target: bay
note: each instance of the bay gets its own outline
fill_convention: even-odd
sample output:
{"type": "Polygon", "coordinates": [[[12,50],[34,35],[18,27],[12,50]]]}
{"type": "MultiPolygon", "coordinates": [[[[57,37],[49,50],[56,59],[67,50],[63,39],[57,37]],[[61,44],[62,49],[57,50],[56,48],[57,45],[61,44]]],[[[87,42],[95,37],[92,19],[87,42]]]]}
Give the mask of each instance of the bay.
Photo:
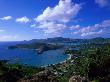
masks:
{"type": "Polygon", "coordinates": [[[36,66],[38,67],[42,66],[46,66],[50,64],[56,64],[65,60],[69,57],[68,55],[64,55],[63,52],[64,51],[60,49],[56,50],[51,50],[47,51],[42,54],[36,54],[38,53],[34,50],[24,49],[7,49],[7,47],[11,45],[15,45],[19,43],[23,43],[21,42],[0,42],[0,60],[11,60],[7,63],[16,63],[24,65],[32,66],[36,66]]]}

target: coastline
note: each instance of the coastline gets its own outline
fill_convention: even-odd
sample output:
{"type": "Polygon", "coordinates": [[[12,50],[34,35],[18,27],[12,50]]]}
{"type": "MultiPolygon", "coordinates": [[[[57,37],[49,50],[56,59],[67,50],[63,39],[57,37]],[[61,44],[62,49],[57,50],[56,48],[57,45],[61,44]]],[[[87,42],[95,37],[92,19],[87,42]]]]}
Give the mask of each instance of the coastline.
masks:
{"type": "MultiPolygon", "coordinates": [[[[52,65],[50,61],[50,64],[46,64],[42,65],[44,64],[37,66],[32,66],[32,67],[40,68],[45,67],[47,67],[55,65],[61,64],[71,59],[71,54],[64,54],[66,57],[61,60],[59,60],[59,58],[57,62],[53,62],[52,65]]],[[[14,58],[10,59],[9,59],[7,63],[10,64],[18,64],[26,66],[30,66],[31,68],[31,66],[31,65],[19,63],[20,58],[19,60],[19,58],[13,59],[14,58]],[[14,63],[10,63],[10,61],[18,61],[14,63]]],[[[32,50],[32,51],[36,49],[31,49],[23,48],[23,50],[32,50]]],[[[59,50],[59,49],[58,48],[58,50],[59,50]]],[[[61,51],[60,50],[60,52],[61,52],[61,51]]],[[[62,55],[63,55],[63,54],[62,53],[62,55]]]]}
{"type": "MultiPolygon", "coordinates": [[[[65,59],[65,60],[54,64],[50,64],[42,66],[29,66],[30,67],[40,68],[44,68],[57,65],[58,64],[62,64],[66,62],[71,59],[71,54],[65,54],[69,56],[69,57],[65,59]]],[[[24,66],[28,66],[29,65],[22,65],[24,66]]],[[[5,61],[4,59],[3,61],[5,61]]],[[[8,61],[10,61],[9,59],[8,61]]]]}
{"type": "Polygon", "coordinates": [[[58,64],[62,64],[66,62],[71,59],[71,54],[65,54],[69,56],[68,58],[63,61],[62,61],[58,63],[45,65],[46,66],[41,66],[39,67],[44,68],[57,65],[58,64]]]}

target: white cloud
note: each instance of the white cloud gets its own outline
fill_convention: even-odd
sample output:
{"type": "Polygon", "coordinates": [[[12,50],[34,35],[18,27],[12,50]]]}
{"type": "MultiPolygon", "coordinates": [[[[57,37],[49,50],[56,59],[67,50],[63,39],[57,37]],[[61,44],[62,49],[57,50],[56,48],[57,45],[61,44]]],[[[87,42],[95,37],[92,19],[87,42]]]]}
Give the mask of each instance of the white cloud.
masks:
{"type": "Polygon", "coordinates": [[[42,30],[46,33],[44,34],[53,34],[51,35],[55,34],[53,35],[58,35],[67,27],[63,24],[57,24],[53,22],[46,22],[40,25],[39,26],[38,28],[44,29],[42,30]]]}
{"type": "Polygon", "coordinates": [[[80,25],[78,25],[74,26],[76,25],[69,27],[71,31],[72,30],[79,30],[80,29],[80,25]]]}
{"type": "Polygon", "coordinates": [[[108,5],[108,0],[95,0],[95,3],[99,5],[100,7],[104,7],[108,5]]]}
{"type": "Polygon", "coordinates": [[[17,17],[16,22],[22,23],[26,23],[30,22],[30,19],[25,16],[24,17],[18,18],[17,17]]]}
{"type": "Polygon", "coordinates": [[[78,26],[78,29],[80,30],[75,31],[77,30],[73,30],[73,34],[80,34],[80,36],[84,36],[82,37],[89,36],[96,36],[100,34],[103,34],[107,32],[110,34],[108,31],[110,31],[110,20],[105,20],[101,23],[93,25],[95,26],[90,26],[84,27],[78,26]]]}
{"type": "Polygon", "coordinates": [[[16,35],[3,35],[1,36],[0,37],[0,41],[10,41],[15,40],[19,37],[16,35]]]}
{"type": "Polygon", "coordinates": [[[43,14],[40,15],[36,18],[35,19],[37,22],[50,21],[65,22],[63,23],[68,22],[69,22],[71,18],[75,17],[81,8],[82,7],[78,4],[75,4],[70,1],[72,0],[67,0],[63,1],[65,0],[60,0],[58,5],[53,8],[48,7],[44,10],[43,14]]]}
{"type": "Polygon", "coordinates": [[[99,35],[104,31],[102,29],[96,32],[89,32],[85,33],[85,32],[80,35],[83,36],[94,36],[99,35]]]}
{"type": "Polygon", "coordinates": [[[72,1],[70,0],[60,0],[58,4],[59,5],[54,6],[56,7],[50,8],[52,7],[47,7],[43,12],[43,13],[38,16],[34,19],[38,24],[39,22],[39,25],[37,27],[42,29],[44,32],[44,33],[49,34],[57,34],[57,35],[62,33],[59,32],[63,32],[66,28],[68,28],[66,25],[66,23],[70,22],[70,20],[76,16],[80,10],[81,9],[81,5],[79,4],[72,3],[72,1]]]}
{"type": "Polygon", "coordinates": [[[0,30],[0,32],[4,32],[6,30],[0,30]]]}
{"type": "Polygon", "coordinates": [[[6,16],[2,18],[0,18],[2,20],[7,20],[5,21],[12,19],[12,16],[6,16]]]}
{"type": "Polygon", "coordinates": [[[32,24],[32,25],[29,26],[31,27],[36,27],[36,24],[32,24]]]}
{"type": "Polygon", "coordinates": [[[100,27],[107,28],[105,27],[110,27],[110,20],[104,20],[100,25],[100,27]]]}

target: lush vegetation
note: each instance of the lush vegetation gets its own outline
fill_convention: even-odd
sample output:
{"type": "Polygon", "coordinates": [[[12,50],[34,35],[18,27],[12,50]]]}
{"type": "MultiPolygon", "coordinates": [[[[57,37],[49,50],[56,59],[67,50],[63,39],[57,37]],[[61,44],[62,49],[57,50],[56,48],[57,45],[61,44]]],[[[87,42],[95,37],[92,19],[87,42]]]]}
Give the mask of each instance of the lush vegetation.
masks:
{"type": "MultiPolygon", "coordinates": [[[[66,68],[67,72],[66,73],[62,72],[64,74],[60,76],[58,76],[59,81],[62,82],[68,82],[69,78],[75,75],[80,75],[81,77],[85,77],[92,81],[94,80],[96,82],[110,82],[110,65],[109,67],[110,63],[110,44],[103,44],[103,47],[101,43],[100,47],[99,45],[91,44],[86,45],[88,44],[83,45],[85,44],[82,45],[84,46],[88,46],[89,47],[82,48],[76,51],[75,52],[71,50],[67,50],[66,53],[73,55],[72,56],[71,60],[69,60],[65,63],[57,66],[57,71],[60,67],[62,71],[62,69],[66,68]],[[63,65],[63,68],[61,68],[62,67],[63,65]],[[93,46],[95,47],[92,47],[93,46]]],[[[80,46],[82,46],[81,44],[80,46]]]]}
{"type": "Polygon", "coordinates": [[[43,43],[39,43],[33,42],[29,44],[18,44],[14,46],[9,46],[8,49],[14,49],[18,48],[31,49],[35,49],[39,52],[37,53],[43,53],[45,51],[58,49],[64,47],[61,45],[51,44],[43,43]]]}
{"type": "MultiPolygon", "coordinates": [[[[15,82],[22,78],[31,79],[29,82],[32,82],[32,80],[36,81],[36,76],[33,76],[37,74],[37,81],[43,81],[46,79],[47,79],[52,82],[54,82],[51,80],[55,80],[55,82],[68,82],[70,78],[74,76],[84,77],[86,78],[82,80],[85,82],[89,82],[88,80],[96,82],[110,82],[110,39],[96,38],[93,39],[83,40],[77,40],[81,42],[81,43],[77,45],[69,45],[69,47],[65,49],[65,54],[67,54],[71,55],[71,57],[70,59],[65,61],[65,62],[54,65],[51,65],[47,67],[44,68],[46,69],[41,68],[27,67],[19,65],[13,64],[15,65],[12,65],[6,64],[6,61],[1,61],[0,64],[0,81],[3,82],[15,82]],[[45,70],[48,70],[48,72],[45,72],[45,70]],[[12,78],[9,78],[10,77],[12,78]]],[[[63,47],[58,45],[53,44],[39,43],[32,43],[30,44],[19,44],[15,46],[10,46],[9,48],[13,49],[17,48],[21,48],[36,49],[43,50],[43,51],[60,48],[63,47]]],[[[25,79],[24,81],[21,82],[25,82],[25,79]]]]}
{"type": "Polygon", "coordinates": [[[16,64],[11,64],[13,65],[6,64],[6,61],[0,61],[0,82],[15,82],[19,80],[24,77],[28,77],[32,76],[32,75],[37,73],[45,69],[42,68],[37,68],[33,67],[23,66],[16,64]]]}
{"type": "Polygon", "coordinates": [[[110,65],[109,67],[110,61],[110,45],[100,48],[88,49],[86,49],[84,50],[79,53],[80,54],[79,56],[76,60],[77,67],[78,69],[76,71],[77,73],[83,76],[87,76],[90,80],[94,80],[95,79],[102,80],[103,78],[104,82],[106,82],[109,77],[110,79],[109,75],[110,77],[110,65]]]}

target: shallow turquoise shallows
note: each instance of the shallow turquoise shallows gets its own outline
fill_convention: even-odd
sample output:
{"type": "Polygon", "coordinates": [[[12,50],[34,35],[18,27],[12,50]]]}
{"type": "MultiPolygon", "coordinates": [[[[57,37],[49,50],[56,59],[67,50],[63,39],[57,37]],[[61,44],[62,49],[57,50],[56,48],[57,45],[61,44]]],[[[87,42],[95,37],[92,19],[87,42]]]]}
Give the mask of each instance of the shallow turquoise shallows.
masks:
{"type": "Polygon", "coordinates": [[[65,60],[69,57],[68,55],[64,55],[62,50],[51,50],[47,51],[42,54],[36,54],[38,53],[34,50],[24,49],[14,49],[10,50],[12,49],[8,49],[6,48],[10,45],[15,45],[19,43],[20,42],[0,42],[0,60],[10,60],[9,63],[18,63],[23,65],[34,66],[38,66],[36,67],[42,66],[46,66],[50,64],[55,64],[61,62],[65,60]]]}

